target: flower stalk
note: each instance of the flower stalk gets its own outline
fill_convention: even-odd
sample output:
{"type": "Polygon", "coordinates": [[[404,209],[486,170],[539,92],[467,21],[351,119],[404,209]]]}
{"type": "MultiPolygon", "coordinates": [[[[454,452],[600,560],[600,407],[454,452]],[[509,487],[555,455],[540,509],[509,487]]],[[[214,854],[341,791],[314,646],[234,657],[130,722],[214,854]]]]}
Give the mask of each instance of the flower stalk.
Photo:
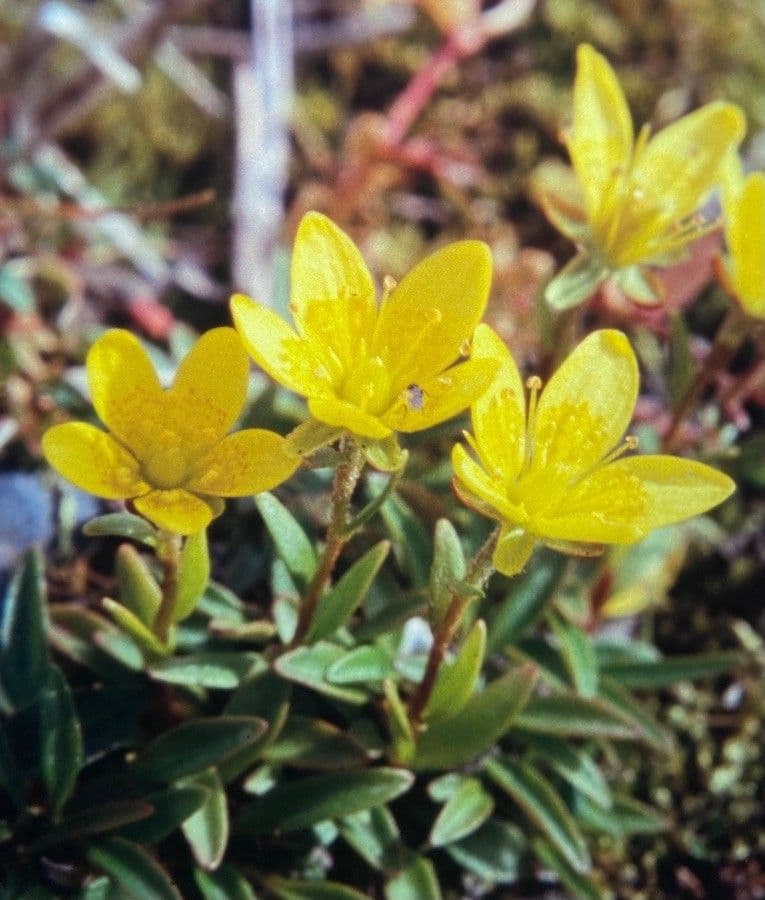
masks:
{"type": "Polygon", "coordinates": [[[352,533],[348,528],[351,499],[364,467],[364,454],[361,446],[352,438],[346,437],[342,448],[344,459],[338,466],[335,472],[332,494],[332,512],[323,553],[321,559],[301,605],[296,629],[291,646],[297,646],[302,643],[309,632],[321,597],[331,577],[338,558],[352,533]]]}
{"type": "Polygon", "coordinates": [[[466,609],[477,593],[481,593],[495,569],[492,559],[500,531],[499,527],[494,530],[469,563],[465,578],[456,588],[442,620],[436,630],[423,677],[410,700],[408,708],[409,719],[415,731],[421,727],[422,716],[435,686],[439,670],[449,646],[461,622],[466,609]]]}
{"type": "Polygon", "coordinates": [[[163,643],[167,645],[174,619],[178,592],[178,577],[182,545],[182,539],[180,535],[166,531],[161,531],[157,549],[157,555],[163,565],[162,597],[153,626],[154,635],[163,643]]]}

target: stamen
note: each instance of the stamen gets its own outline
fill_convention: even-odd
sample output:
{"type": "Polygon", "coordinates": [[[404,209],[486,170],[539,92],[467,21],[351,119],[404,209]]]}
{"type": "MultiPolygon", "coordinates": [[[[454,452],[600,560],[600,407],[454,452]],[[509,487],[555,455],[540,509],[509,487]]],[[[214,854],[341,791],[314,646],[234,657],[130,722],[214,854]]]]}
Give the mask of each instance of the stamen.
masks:
{"type": "Polygon", "coordinates": [[[386,301],[395,289],[397,287],[397,283],[396,279],[389,275],[386,275],[383,280],[383,285],[382,302],[386,301]]]}
{"type": "Polygon", "coordinates": [[[534,444],[533,440],[537,408],[537,404],[538,396],[542,388],[542,380],[538,375],[532,375],[526,381],[526,387],[529,392],[529,397],[526,428],[527,432],[525,446],[525,455],[524,468],[528,468],[530,464],[534,449],[534,444]]]}
{"type": "Polygon", "coordinates": [[[639,440],[636,436],[628,435],[621,444],[604,457],[598,464],[597,469],[614,461],[629,451],[633,451],[637,449],[639,445],[639,440]]]}

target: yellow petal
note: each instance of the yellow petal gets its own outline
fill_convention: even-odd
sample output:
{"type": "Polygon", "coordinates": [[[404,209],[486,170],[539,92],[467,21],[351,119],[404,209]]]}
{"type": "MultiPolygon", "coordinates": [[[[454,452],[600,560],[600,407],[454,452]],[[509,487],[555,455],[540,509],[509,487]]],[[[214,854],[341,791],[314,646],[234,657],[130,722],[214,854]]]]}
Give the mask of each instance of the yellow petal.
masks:
{"type": "Polygon", "coordinates": [[[731,276],[737,298],[750,315],[760,318],[765,317],[765,173],[755,172],[747,177],[740,192],[735,198],[725,197],[726,235],[730,256],[731,276]]]}
{"type": "Polygon", "coordinates": [[[133,504],[138,512],[159,527],[171,532],[184,535],[193,534],[207,527],[213,517],[213,510],[207,502],[191,493],[180,488],[170,490],[156,490],[134,500],[133,504]]]}
{"type": "Polygon", "coordinates": [[[619,195],[621,184],[631,161],[634,137],[631,115],[624,95],[615,73],[606,59],[589,45],[583,44],[577,48],[577,68],[574,86],[573,111],[573,124],[567,143],[573,165],[582,187],[589,216],[593,224],[604,218],[619,195]]]}
{"type": "MultiPolygon", "coordinates": [[[[494,511],[494,517],[515,525],[524,525],[527,519],[526,514],[508,501],[502,480],[492,477],[470,456],[461,444],[456,444],[452,451],[452,464],[455,476],[455,488],[460,496],[472,494],[494,511]],[[460,490],[464,485],[465,491],[460,490]]],[[[472,505],[467,498],[468,505],[472,505]]]]}
{"type": "Polygon", "coordinates": [[[536,538],[522,528],[503,526],[492,559],[496,570],[507,576],[512,576],[521,572],[530,558],[536,542],[536,538]]]}
{"type": "Polygon", "coordinates": [[[706,105],[665,128],[650,140],[636,157],[630,178],[624,218],[619,228],[625,237],[617,252],[619,265],[625,265],[647,259],[646,254],[659,255],[665,250],[664,243],[669,242],[668,249],[675,249],[676,241],[673,231],[680,222],[698,209],[720,181],[725,161],[741,141],[745,132],[745,121],[742,111],[735,104],[717,102],[706,105]]]}
{"type": "Polygon", "coordinates": [[[194,452],[202,452],[219,441],[231,428],[239,416],[246,400],[249,364],[241,339],[233,328],[219,327],[203,334],[180,364],[171,389],[167,392],[166,401],[171,409],[175,426],[182,429],[186,446],[194,446],[194,452]]]}
{"type": "Polygon", "coordinates": [[[138,463],[132,455],[108,434],[93,426],[80,422],[64,424],[52,427],[43,435],[42,446],[44,456],[52,467],[69,481],[87,492],[109,499],[123,499],[137,496],[149,490],[149,486],[141,479],[138,463]]]}
{"type": "Polygon", "coordinates": [[[372,336],[376,319],[375,289],[373,280],[358,249],[350,238],[326,216],[316,212],[308,212],[301,221],[296,236],[291,266],[291,293],[290,308],[301,336],[309,340],[314,351],[328,366],[338,366],[338,373],[349,370],[362,349],[360,344],[372,336]]]}
{"type": "Polygon", "coordinates": [[[394,393],[404,390],[410,382],[418,383],[440,373],[458,358],[462,346],[469,340],[485,309],[491,284],[492,262],[489,247],[480,241],[464,241],[451,244],[429,256],[408,273],[383,304],[379,316],[374,341],[374,353],[383,359],[390,370],[394,393]]]}
{"type": "Polygon", "coordinates": [[[380,418],[395,431],[413,432],[425,429],[450,419],[466,408],[484,392],[492,381],[498,365],[493,359],[477,359],[473,358],[448,369],[442,374],[408,386],[398,402],[380,418]]]}
{"type": "Polygon", "coordinates": [[[163,393],[153,365],[138,339],[127,330],[114,329],[108,331],[96,341],[87,354],[86,365],[92,401],[97,414],[119,440],[141,457],[152,441],[156,422],[162,419],[163,393]]]}
{"type": "Polygon", "coordinates": [[[714,468],[696,461],[667,455],[645,455],[622,458],[606,466],[586,480],[603,478],[608,471],[633,476],[639,480],[646,497],[646,508],[640,520],[641,528],[645,531],[682,521],[706,512],[723,502],[735,491],[736,485],[731,478],[714,468]]]}
{"type": "Polygon", "coordinates": [[[300,457],[289,451],[284,438],[270,431],[259,429],[248,429],[229,435],[213,448],[198,466],[196,474],[187,484],[187,488],[201,493],[224,497],[245,496],[272,489],[290,477],[300,464],[300,457]]]}
{"type": "Polygon", "coordinates": [[[518,476],[524,459],[526,439],[526,419],[524,387],[516,364],[506,345],[488,325],[480,324],[475,331],[472,347],[472,359],[491,359],[499,367],[490,387],[473,405],[471,411],[472,423],[477,447],[482,463],[488,471],[496,473],[507,482],[514,481],[518,476]]]}
{"type": "Polygon", "coordinates": [[[329,374],[321,362],[313,355],[308,346],[280,316],[260,303],[240,294],[232,296],[230,307],[234,323],[249,354],[262,369],[276,381],[297,393],[306,396],[326,391],[329,384],[329,374]]]}
{"type": "Polygon", "coordinates": [[[319,421],[332,426],[345,429],[359,436],[378,439],[391,435],[392,429],[377,417],[366,412],[355,405],[328,394],[309,398],[308,405],[312,416],[319,421]]]}
{"type": "Polygon", "coordinates": [[[639,382],[638,366],[633,350],[624,334],[615,330],[605,329],[594,332],[582,341],[560,366],[544,389],[539,400],[533,430],[533,446],[532,469],[560,466],[573,473],[586,471],[614,447],[629,425],[637,397],[639,382]]]}

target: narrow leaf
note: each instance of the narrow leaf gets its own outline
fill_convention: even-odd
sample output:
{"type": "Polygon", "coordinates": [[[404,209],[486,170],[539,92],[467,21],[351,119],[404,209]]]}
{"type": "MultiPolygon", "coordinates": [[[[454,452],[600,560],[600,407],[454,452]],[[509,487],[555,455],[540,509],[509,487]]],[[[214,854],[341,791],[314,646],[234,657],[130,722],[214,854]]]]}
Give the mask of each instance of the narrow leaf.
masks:
{"type": "Polygon", "coordinates": [[[524,737],[524,741],[531,751],[535,761],[550,768],[562,779],[602,808],[608,810],[612,805],[612,798],[606,781],[600,769],[584,749],[578,748],[563,740],[549,736],[529,735],[524,737]]]}
{"type": "Polygon", "coordinates": [[[493,800],[477,779],[470,778],[464,780],[441,810],[430,832],[429,842],[432,847],[441,847],[459,840],[474,832],[488,819],[494,808],[493,800]]]}
{"type": "Polygon", "coordinates": [[[136,615],[121,604],[109,598],[103,598],[102,606],[118,626],[128,634],[150,658],[167,656],[172,652],[170,647],[162,643],[136,615]]]}
{"type": "Polygon", "coordinates": [[[561,655],[572,682],[578,694],[585,697],[591,697],[596,694],[598,682],[598,668],[596,655],[590,638],[583,629],[555,615],[551,617],[551,623],[558,642],[561,655]]]}
{"type": "Polygon", "coordinates": [[[385,560],[390,549],[390,542],[385,540],[378,543],[353,564],[337,583],[321,600],[307,637],[307,641],[314,642],[331,636],[345,624],[364,599],[381,566],[385,560]]]}
{"type": "Polygon", "coordinates": [[[209,872],[199,869],[195,870],[194,877],[197,887],[205,900],[257,900],[256,894],[245,878],[232,865],[224,864],[214,872],[209,872]]]}
{"type": "Polygon", "coordinates": [[[59,667],[51,666],[48,675],[48,683],[40,698],[40,767],[52,816],[56,818],[72,791],[84,760],[81,727],[74,706],[70,689],[59,667]]]}
{"type": "Polygon", "coordinates": [[[204,788],[207,793],[204,803],[193,815],[185,820],[182,826],[183,833],[190,846],[195,859],[202,868],[213,871],[219,867],[225,854],[229,835],[229,822],[227,800],[224,785],[220,776],[215,768],[210,768],[190,779],[185,781],[184,785],[204,788]]]}
{"type": "Polygon", "coordinates": [[[325,641],[321,641],[310,647],[299,647],[278,657],[274,663],[274,668],[283,678],[298,683],[334,698],[355,704],[364,704],[368,698],[366,692],[359,689],[332,684],[326,676],[331,665],[346,655],[346,650],[339,646],[325,641]]]}
{"type": "Polygon", "coordinates": [[[88,860],[109,875],[124,893],[127,900],[146,900],[150,897],[154,900],[182,900],[182,896],[174,885],[169,875],[147,852],[137,845],[118,837],[104,840],[87,851],[88,860]]]}
{"type": "Polygon", "coordinates": [[[294,715],[290,717],[274,742],[264,750],[262,757],[265,761],[273,763],[283,763],[303,768],[326,769],[344,769],[361,766],[366,760],[366,754],[361,746],[344,731],[325,721],[294,715]]]}
{"type": "Polygon", "coordinates": [[[403,864],[403,859],[407,852],[401,843],[400,834],[394,818],[386,806],[377,806],[346,817],[339,822],[340,831],[342,836],[355,851],[373,867],[385,871],[403,864]]]}
{"type": "Polygon", "coordinates": [[[449,856],[464,868],[491,883],[506,884],[515,882],[518,877],[522,855],[524,854],[526,843],[522,832],[515,826],[497,819],[490,819],[476,831],[462,841],[448,845],[445,849],[449,856]]]}
{"type": "Polygon", "coordinates": [[[388,678],[395,678],[397,674],[390,655],[379,646],[364,645],[355,648],[330,665],[326,672],[327,681],[337,684],[346,684],[372,682],[378,682],[388,678]]]}
{"type": "Polygon", "coordinates": [[[432,722],[448,719],[459,713],[473,694],[483,663],[486,641],[486,627],[484,622],[478,619],[464,640],[454,661],[445,660],[440,667],[432,694],[424,711],[425,721],[432,722]]]}
{"type": "Polygon", "coordinates": [[[172,658],[155,663],[148,672],[156,681],[187,686],[218,689],[231,689],[236,687],[246,678],[265,670],[266,666],[261,656],[257,653],[244,651],[206,651],[172,658]]]}
{"type": "Polygon", "coordinates": [[[436,524],[434,536],[434,550],[429,582],[430,602],[430,624],[435,628],[443,619],[456,587],[466,575],[466,563],[463,549],[458,535],[449,519],[440,519],[436,524]]]}
{"type": "Polygon", "coordinates": [[[266,879],[267,886],[279,900],[366,900],[368,895],[360,892],[348,886],[328,881],[309,880],[303,881],[273,876],[266,879]]]}
{"type": "Polygon", "coordinates": [[[561,882],[571,893],[572,900],[604,900],[605,895],[592,878],[572,867],[565,856],[551,843],[540,838],[536,838],[531,842],[534,852],[540,862],[555,873],[561,882]]]}
{"type": "Polygon", "coordinates": [[[661,752],[667,755],[672,755],[675,749],[675,742],[672,733],[662,727],[648,711],[621,685],[604,675],[600,680],[600,695],[616,712],[633,725],[643,740],[661,752]]]}
{"type": "Polygon", "coordinates": [[[91,519],[83,527],[83,533],[88,536],[95,537],[121,537],[139,542],[153,548],[157,546],[158,536],[156,529],[146,520],[139,516],[126,512],[108,514],[91,519]]]}
{"type": "Polygon", "coordinates": [[[116,556],[116,572],[120,602],[137,617],[147,627],[151,629],[161,602],[162,592],[147,563],[131,544],[123,544],[118,549],[116,556]]]}
{"type": "Polygon", "coordinates": [[[208,790],[197,786],[181,786],[175,785],[160,793],[153,793],[142,799],[153,807],[152,815],[120,828],[119,836],[141,844],[152,845],[162,840],[180,827],[182,823],[197,811],[208,798],[208,790]]]}
{"type": "Polygon", "coordinates": [[[419,856],[405,869],[387,882],[385,886],[385,900],[441,900],[442,896],[433,864],[426,857],[419,856]]]}
{"type": "Polygon", "coordinates": [[[235,825],[237,831],[255,834],[278,830],[287,832],[306,828],[328,819],[343,818],[361,810],[384,804],[408,790],[413,782],[413,776],[404,770],[388,768],[377,768],[365,770],[315,775],[280,785],[241,811],[235,825]]]}
{"type": "Polygon", "coordinates": [[[311,542],[298,522],[280,501],[272,493],[264,492],[255,497],[256,505],[274,542],[277,552],[302,591],[306,589],[316,569],[316,556],[311,542]]]}
{"type": "Polygon", "coordinates": [[[615,663],[603,667],[603,672],[626,688],[655,690],[671,686],[679,682],[711,678],[726,674],[742,663],[742,655],[736,652],[718,652],[691,656],[676,656],[651,662],[637,662],[615,663]]]}
{"type": "Polygon", "coordinates": [[[591,866],[587,845],[571,813],[550,783],[531,764],[509,761],[492,760],[487,764],[486,771],[488,776],[518,804],[532,822],[540,828],[573,868],[578,872],[587,872],[591,866]]]}
{"type": "Polygon", "coordinates": [[[564,693],[533,698],[518,717],[516,723],[518,728],[534,733],[573,737],[598,737],[628,740],[638,738],[640,734],[639,729],[615,709],[597,699],[590,699],[564,693]]]}
{"type": "Polygon", "coordinates": [[[194,611],[208,584],[210,573],[210,562],[206,528],[187,537],[184,543],[178,569],[178,580],[173,618],[174,622],[182,621],[194,611]]]}

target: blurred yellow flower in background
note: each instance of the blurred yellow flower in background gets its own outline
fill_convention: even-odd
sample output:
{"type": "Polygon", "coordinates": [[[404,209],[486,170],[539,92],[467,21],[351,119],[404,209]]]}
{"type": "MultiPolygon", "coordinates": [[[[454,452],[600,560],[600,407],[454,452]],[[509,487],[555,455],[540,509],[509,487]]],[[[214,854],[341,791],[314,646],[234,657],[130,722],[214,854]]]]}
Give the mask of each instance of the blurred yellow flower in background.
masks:
{"type": "Polygon", "coordinates": [[[240,339],[232,328],[216,328],[203,335],[181,363],[171,388],[163,390],[149,357],[136,337],[124,329],[108,330],[88,352],[86,366],[93,406],[110,433],[84,422],[74,422],[53,426],[43,436],[43,452],[50,465],[76,486],[103,498],[130,500],[137,511],[159,527],[178,534],[198,533],[224,508],[220,498],[256,494],[276,486],[291,475],[301,460],[287,449],[284,438],[264,429],[248,429],[226,436],[242,411],[246,398],[249,363],[240,339]]]}
{"type": "Polygon", "coordinates": [[[458,361],[468,352],[470,337],[485,311],[493,269],[489,247],[478,241],[462,241],[448,245],[422,261],[376,305],[374,282],[355,244],[326,216],[313,212],[303,218],[297,232],[291,266],[291,310],[296,330],[271,309],[245,296],[236,294],[231,301],[233,319],[251,356],[273,379],[306,398],[313,419],[365,438],[382,439],[396,431],[415,432],[447,420],[467,407],[489,385],[496,366],[489,359],[458,361]]]}
{"type": "Polygon", "coordinates": [[[743,113],[734,103],[712,102],[674,122],[651,138],[649,125],[644,125],[635,140],[631,115],[617,76],[606,59],[586,43],[578,47],[573,103],[573,124],[565,139],[574,172],[557,163],[543,164],[533,175],[533,191],[552,224],[581,247],[580,252],[549,284],[545,295],[552,308],[565,309],[588,299],[602,282],[613,275],[624,293],[639,302],[655,303],[660,297],[643,267],[667,265],[677,260],[685,248],[710,228],[696,213],[721,180],[723,160],[743,139],[746,124],[743,113]]]}
{"type": "Polygon", "coordinates": [[[621,456],[637,444],[629,437],[618,445],[631,420],[639,386],[638,362],[626,337],[617,330],[598,330],[583,340],[558,369],[543,390],[538,378],[529,379],[530,396],[527,409],[524,387],[515,362],[501,339],[485,324],[476,329],[473,345],[475,359],[494,359],[500,368],[491,387],[471,408],[473,435],[465,435],[476,459],[460,444],[453,447],[454,485],[458,496],[468,505],[503,524],[493,560],[497,570],[511,576],[522,569],[539,539],[564,552],[589,555],[605,544],[630,544],[646,536],[651,530],[705,512],[728,497],[736,487],[729,477],[699,462],[663,455],[621,456]]]}
{"type": "Polygon", "coordinates": [[[726,241],[729,254],[727,265],[728,286],[747,314],[756,318],[765,319],[765,172],[754,172],[744,177],[738,156],[731,154],[723,196],[726,241]]]}

